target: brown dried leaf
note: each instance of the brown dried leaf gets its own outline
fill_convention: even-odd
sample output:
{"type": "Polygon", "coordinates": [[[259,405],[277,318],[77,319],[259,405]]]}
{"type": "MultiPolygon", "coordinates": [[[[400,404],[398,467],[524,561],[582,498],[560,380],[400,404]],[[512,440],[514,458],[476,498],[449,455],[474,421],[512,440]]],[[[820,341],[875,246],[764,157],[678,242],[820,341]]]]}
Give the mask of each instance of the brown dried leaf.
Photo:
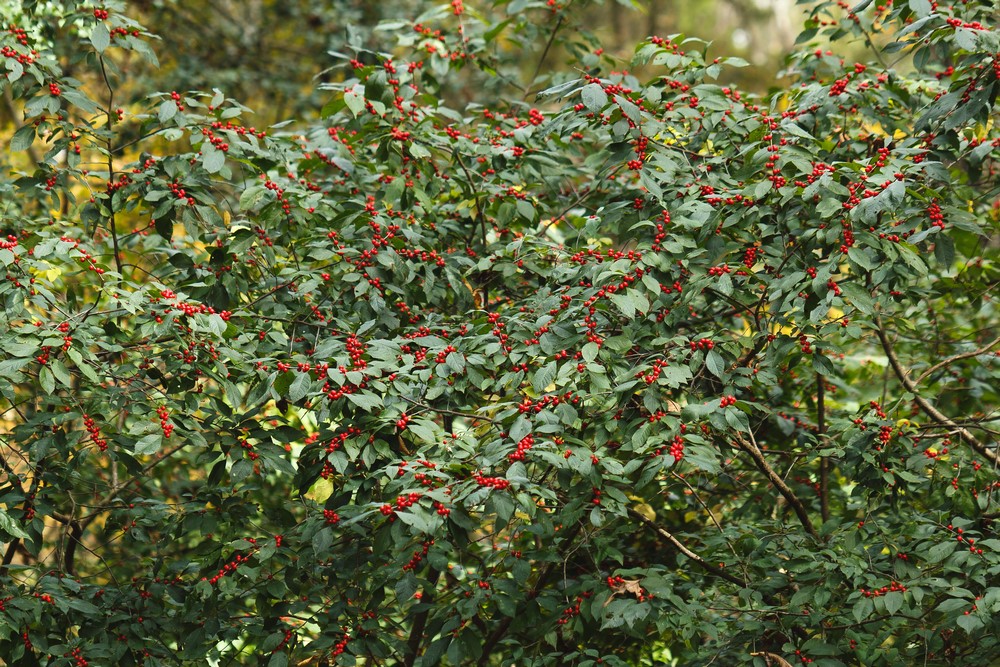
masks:
{"type": "Polygon", "coordinates": [[[768,652],[753,652],[749,655],[764,657],[766,664],[770,667],[773,665],[776,667],[793,667],[793,665],[780,656],[776,654],[768,652]]]}

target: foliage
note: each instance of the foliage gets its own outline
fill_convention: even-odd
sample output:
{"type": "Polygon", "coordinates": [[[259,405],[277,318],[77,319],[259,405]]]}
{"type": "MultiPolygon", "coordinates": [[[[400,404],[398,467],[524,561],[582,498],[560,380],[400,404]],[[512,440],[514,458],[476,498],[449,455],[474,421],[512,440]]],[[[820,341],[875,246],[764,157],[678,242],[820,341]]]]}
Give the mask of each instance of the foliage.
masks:
{"type": "Polygon", "coordinates": [[[160,91],[120,107],[136,58],[156,61],[153,37],[115,1],[95,6],[24,2],[24,15],[0,36],[8,96],[23,109],[24,124],[9,138],[13,160],[34,163],[4,181],[4,328],[0,334],[2,434],[0,656],[17,665],[348,664],[812,664],[817,665],[988,664],[1000,657],[1000,540],[996,536],[998,399],[996,107],[1000,46],[992,2],[816,3],[789,71],[795,84],[759,98],[714,82],[739,59],[704,61],[705,43],[675,35],[638,44],[632,64],[651,77],[640,81],[571,28],[568,7],[522,0],[466,8],[457,0],[416,19],[382,26],[383,47],[342,56],[339,77],[318,86],[326,105],[283,127],[255,128],[249,110],[221,91],[160,91]],[[536,96],[511,51],[547,54],[551,42],[573,58],[536,96]],[[834,49],[846,39],[867,43],[878,63],[843,62],[834,49]],[[459,80],[485,97],[457,107],[442,96],[459,80]],[[884,61],[912,57],[906,71],[884,61]]]}

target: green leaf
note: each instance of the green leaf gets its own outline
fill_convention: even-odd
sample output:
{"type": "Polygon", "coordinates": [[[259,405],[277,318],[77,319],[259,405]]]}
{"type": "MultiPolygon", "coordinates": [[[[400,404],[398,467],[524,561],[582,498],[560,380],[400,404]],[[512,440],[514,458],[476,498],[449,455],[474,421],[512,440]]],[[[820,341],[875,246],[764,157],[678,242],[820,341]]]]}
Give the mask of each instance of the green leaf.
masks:
{"type": "Polygon", "coordinates": [[[72,378],[66,366],[58,359],[50,359],[49,366],[54,376],[63,386],[70,387],[72,386],[72,378]]]}
{"type": "Polygon", "coordinates": [[[935,237],[934,248],[934,255],[937,262],[946,269],[950,269],[953,265],[955,260],[955,246],[954,241],[948,236],[943,234],[939,234],[935,237]]]}
{"type": "Polygon", "coordinates": [[[43,366],[39,372],[39,380],[41,388],[45,393],[50,395],[54,392],[55,386],[55,380],[51,371],[47,366],[43,366]]]}
{"type": "Polygon", "coordinates": [[[555,379],[558,366],[558,362],[553,361],[538,369],[535,373],[532,380],[532,385],[535,391],[540,394],[545,392],[555,379]]]}
{"type": "Polygon", "coordinates": [[[231,478],[234,484],[236,484],[247,478],[253,471],[253,463],[248,459],[245,458],[235,461],[230,471],[231,478]]]}
{"type": "Polygon", "coordinates": [[[309,393],[312,385],[312,379],[310,373],[306,372],[295,372],[294,378],[289,386],[288,393],[288,400],[296,404],[309,393]]]}
{"type": "Polygon", "coordinates": [[[19,522],[9,515],[4,509],[0,508],[0,530],[15,538],[25,539],[29,537],[29,536],[21,526],[19,522]]]}
{"type": "Polygon", "coordinates": [[[954,552],[956,546],[954,542],[950,541],[946,541],[937,544],[928,549],[924,556],[928,563],[934,564],[942,561],[954,552]]]}
{"type": "Polygon", "coordinates": [[[724,376],[726,369],[725,364],[720,354],[714,349],[708,351],[705,360],[707,369],[714,375],[720,378],[724,376]]]}
{"type": "MultiPolygon", "coordinates": [[[[239,200],[240,210],[247,212],[256,212],[267,198],[269,190],[261,186],[251,186],[242,192],[239,200]]],[[[254,239],[253,234],[249,238],[254,239]]]]}
{"type": "Polygon", "coordinates": [[[315,533],[311,541],[312,548],[315,556],[321,559],[328,557],[328,552],[333,540],[333,529],[329,526],[325,526],[315,533]]]}
{"type": "Polygon", "coordinates": [[[353,393],[345,395],[348,400],[368,412],[373,410],[382,408],[382,399],[376,395],[370,392],[364,392],[360,393],[353,393]]]}
{"type": "Polygon", "coordinates": [[[150,455],[154,454],[160,450],[162,442],[162,433],[153,433],[145,436],[136,442],[133,451],[134,456],[150,455]]]}
{"type": "Polygon", "coordinates": [[[869,251],[863,248],[853,247],[848,250],[848,257],[863,269],[869,271],[873,270],[876,266],[875,262],[872,259],[869,251]]]}
{"type": "Polygon", "coordinates": [[[397,512],[396,515],[400,521],[422,533],[433,534],[439,522],[432,520],[429,514],[423,508],[415,507],[411,511],[397,512]]]}
{"type": "Polygon", "coordinates": [[[853,616],[856,621],[860,622],[869,617],[874,612],[874,604],[871,598],[865,597],[858,600],[854,605],[852,611],[853,616]]]}
{"type": "Polygon", "coordinates": [[[592,112],[598,113],[604,109],[608,103],[608,97],[604,90],[602,85],[598,83],[591,83],[581,88],[581,99],[584,105],[592,112]]]}
{"type": "Polygon", "coordinates": [[[110,46],[110,33],[105,23],[103,22],[97,22],[94,26],[91,35],[91,42],[97,52],[101,55],[110,46]]]}
{"type": "Polygon", "coordinates": [[[869,292],[864,288],[853,282],[845,282],[840,284],[843,294],[847,297],[846,300],[852,305],[863,313],[870,316],[874,311],[874,302],[869,292]]]}
{"type": "Polygon", "coordinates": [[[625,293],[614,293],[609,295],[611,300],[625,317],[629,319],[634,319],[636,310],[635,302],[626,291],[625,293]]]}
{"type": "Polygon", "coordinates": [[[352,88],[344,92],[343,99],[348,108],[355,117],[359,116],[365,108],[364,90],[364,86],[357,85],[352,88]]]}
{"type": "Polygon", "coordinates": [[[10,140],[9,149],[12,152],[18,152],[26,150],[31,146],[35,138],[35,129],[34,124],[28,123],[19,128],[13,135],[10,140]]]}
{"type": "Polygon", "coordinates": [[[764,180],[757,183],[753,191],[753,198],[756,200],[761,198],[765,195],[773,188],[773,183],[768,180],[764,180]]]}
{"type": "Polygon", "coordinates": [[[177,114],[178,110],[176,102],[172,99],[168,99],[161,103],[158,110],[158,119],[161,124],[165,124],[173,118],[177,114]]]}
{"type": "Polygon", "coordinates": [[[637,125],[641,123],[639,107],[630,100],[622,95],[615,95],[615,100],[621,109],[624,115],[630,120],[637,125]]]}
{"type": "Polygon", "coordinates": [[[100,107],[92,100],[79,90],[71,88],[67,88],[62,91],[62,97],[70,104],[77,107],[81,110],[87,113],[93,113],[99,111],[100,107]]]}
{"type": "Polygon", "coordinates": [[[895,615],[897,611],[899,611],[903,604],[904,600],[902,592],[896,591],[891,591],[885,594],[884,599],[886,610],[889,615],[895,615]]]}
{"type": "Polygon", "coordinates": [[[405,430],[412,433],[422,441],[429,444],[433,444],[437,442],[437,430],[433,422],[423,419],[418,419],[409,423],[405,430]]]}
{"type": "Polygon", "coordinates": [[[942,613],[946,613],[958,610],[969,610],[972,606],[970,601],[966,599],[956,598],[948,598],[943,601],[936,607],[936,611],[942,613]]]}
{"type": "Polygon", "coordinates": [[[202,143],[202,163],[205,170],[210,174],[219,172],[225,164],[226,154],[208,142],[202,143]]]}
{"type": "Polygon", "coordinates": [[[956,620],[956,624],[968,634],[972,634],[976,630],[982,628],[985,624],[978,614],[960,615],[956,620]]]}

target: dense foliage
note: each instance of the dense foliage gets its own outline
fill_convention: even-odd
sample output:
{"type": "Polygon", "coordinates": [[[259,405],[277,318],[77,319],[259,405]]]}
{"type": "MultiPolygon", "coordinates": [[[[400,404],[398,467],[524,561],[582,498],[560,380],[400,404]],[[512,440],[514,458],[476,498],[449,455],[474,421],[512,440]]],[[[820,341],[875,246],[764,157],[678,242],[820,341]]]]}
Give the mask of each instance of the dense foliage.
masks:
{"type": "Polygon", "coordinates": [[[264,128],[226,89],[130,92],[156,61],[157,43],[124,4],[26,3],[0,37],[5,96],[19,114],[3,179],[0,486],[0,665],[386,664],[411,665],[988,665],[1000,659],[1000,539],[996,535],[1000,372],[997,306],[1000,33],[993,1],[817,2],[779,88],[762,98],[716,83],[739,59],[704,60],[704,42],[656,36],[637,46],[632,63],[615,62],[571,23],[580,2],[450,2],[371,32],[383,46],[332,55],[338,64],[308,96],[325,100],[290,124],[264,128]],[[560,70],[523,65],[516,52],[550,56],[552,47],[572,60],[560,70]],[[843,45],[868,47],[873,63],[841,59],[843,45]]]}

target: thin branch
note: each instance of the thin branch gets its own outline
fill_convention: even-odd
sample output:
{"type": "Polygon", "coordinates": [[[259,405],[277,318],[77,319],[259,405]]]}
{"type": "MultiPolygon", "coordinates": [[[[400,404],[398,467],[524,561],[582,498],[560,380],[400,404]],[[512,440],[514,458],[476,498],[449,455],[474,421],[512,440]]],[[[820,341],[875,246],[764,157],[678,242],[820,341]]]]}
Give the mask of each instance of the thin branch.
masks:
{"type": "Polygon", "coordinates": [[[560,13],[557,21],[550,35],[536,66],[535,70],[528,84],[524,89],[524,95],[522,99],[526,100],[530,92],[532,86],[540,73],[545,60],[554,42],[556,36],[564,21],[566,8],[564,8],[562,13],[560,13]]]}
{"type": "Polygon", "coordinates": [[[1000,343],[1000,336],[993,340],[982,347],[972,351],[956,354],[941,361],[933,365],[925,371],[913,381],[914,386],[919,385],[922,381],[935,372],[940,369],[962,359],[978,356],[987,352],[1000,343]]]}
{"type": "MultiPolygon", "coordinates": [[[[825,392],[824,377],[816,372],[817,396],[817,434],[821,448],[826,443],[825,406],[825,392]]],[[[829,520],[829,458],[821,455],[820,462],[820,495],[821,517],[824,523],[829,520]]]]}
{"type": "Polygon", "coordinates": [[[961,439],[969,445],[978,453],[995,464],[1000,464],[1000,456],[981,442],[967,429],[957,424],[928,401],[917,393],[917,386],[909,377],[908,373],[902,366],[885,332],[883,323],[880,316],[876,316],[876,332],[889,361],[889,365],[905,389],[914,396],[914,400],[927,416],[939,423],[955,430],[961,439]]]}
{"type": "Polygon", "coordinates": [[[767,462],[759,448],[753,443],[747,441],[738,435],[735,441],[741,449],[749,454],[759,469],[764,473],[775,488],[786,500],[790,504],[806,531],[813,537],[818,539],[818,535],[803,504],[799,498],[767,462]]]}
{"type": "MultiPolygon", "coordinates": [[[[493,650],[506,633],[515,617],[507,616],[496,629],[484,642],[482,655],[478,663],[479,667],[485,667],[488,663],[493,650]]],[[[555,566],[557,561],[553,560],[546,564],[545,569],[543,570],[525,598],[532,601],[548,583],[549,579],[556,570],[555,566]]],[[[582,524],[577,523],[564,538],[566,544],[572,544],[582,528],[582,524]]]]}
{"type": "Polygon", "coordinates": [[[407,656],[403,663],[404,667],[413,667],[419,656],[419,652],[421,642],[426,625],[428,614],[432,607],[433,595],[433,590],[439,580],[441,573],[440,571],[432,568],[432,573],[429,579],[429,586],[421,602],[426,605],[426,608],[419,612],[414,620],[407,643],[407,656]]]}
{"type": "MultiPolygon", "coordinates": [[[[14,103],[9,87],[4,89],[3,94],[5,105],[17,130],[21,129],[24,125],[21,118],[21,114],[14,103]]],[[[41,166],[41,160],[35,150],[33,144],[24,151],[36,168],[41,166]]]]}
{"type": "Polygon", "coordinates": [[[404,400],[413,405],[440,414],[461,417],[481,421],[485,421],[491,423],[495,423],[492,418],[474,414],[455,411],[442,408],[437,408],[409,398],[405,396],[401,396],[404,400]]]}
{"type": "Polygon", "coordinates": [[[709,563],[689,549],[672,534],[668,531],[630,507],[628,511],[629,515],[638,520],[661,537],[670,542],[675,548],[708,572],[742,588],[747,587],[747,583],[735,576],[709,563]]]}
{"type": "MultiPolygon", "coordinates": [[[[108,135],[106,141],[108,177],[108,184],[114,182],[113,147],[113,137],[112,130],[114,122],[114,89],[110,81],[103,56],[98,56],[103,79],[109,92],[108,105],[106,110],[108,135]]],[[[109,187],[108,197],[109,217],[109,227],[112,238],[115,264],[119,279],[124,278],[116,225],[116,216],[113,204],[114,196],[109,187]]]]}

